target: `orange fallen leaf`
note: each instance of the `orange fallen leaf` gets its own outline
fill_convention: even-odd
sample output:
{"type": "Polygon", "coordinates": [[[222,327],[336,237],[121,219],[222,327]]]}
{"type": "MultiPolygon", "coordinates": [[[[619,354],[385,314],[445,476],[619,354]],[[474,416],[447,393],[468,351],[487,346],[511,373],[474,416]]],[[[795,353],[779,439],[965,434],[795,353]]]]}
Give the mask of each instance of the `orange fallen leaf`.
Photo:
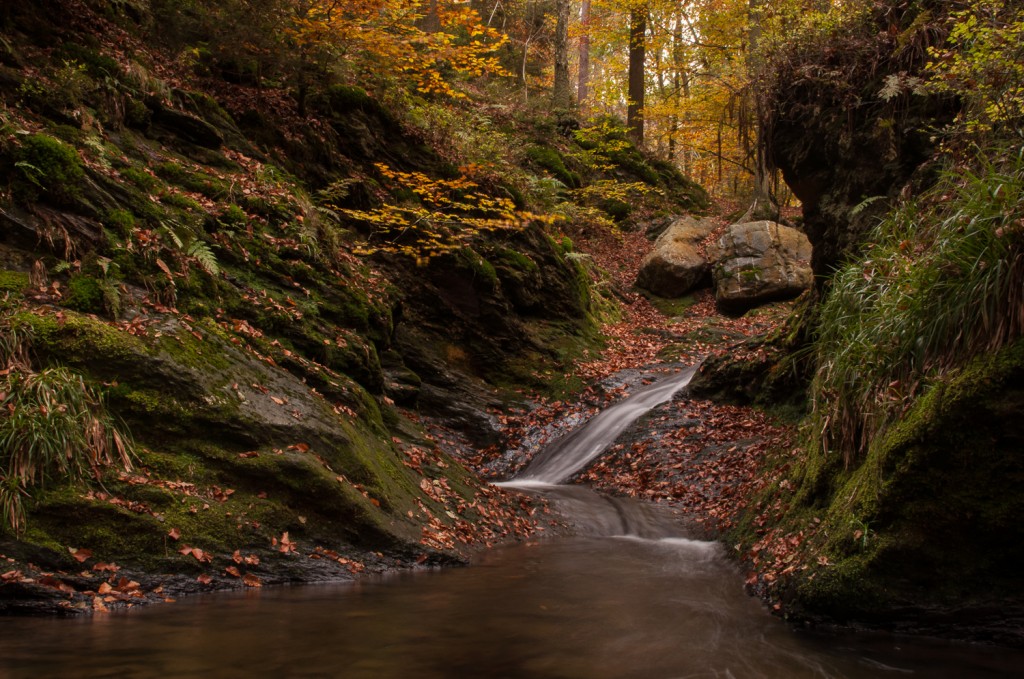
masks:
{"type": "Polygon", "coordinates": [[[237,578],[241,577],[240,571],[234,566],[229,566],[224,569],[227,574],[237,578]]]}
{"type": "Polygon", "coordinates": [[[197,577],[197,581],[201,584],[206,585],[212,583],[212,577],[207,574],[202,574],[197,577]]]}
{"type": "Polygon", "coordinates": [[[258,577],[251,574],[246,574],[242,579],[244,585],[248,587],[253,587],[255,588],[262,587],[262,582],[258,577]]]}
{"type": "Polygon", "coordinates": [[[180,539],[181,533],[179,529],[175,527],[168,532],[168,536],[172,539],[176,541],[180,539]]]}
{"type": "Polygon", "coordinates": [[[80,563],[92,557],[92,551],[88,549],[79,549],[68,547],[68,550],[76,561],[80,563]]]}

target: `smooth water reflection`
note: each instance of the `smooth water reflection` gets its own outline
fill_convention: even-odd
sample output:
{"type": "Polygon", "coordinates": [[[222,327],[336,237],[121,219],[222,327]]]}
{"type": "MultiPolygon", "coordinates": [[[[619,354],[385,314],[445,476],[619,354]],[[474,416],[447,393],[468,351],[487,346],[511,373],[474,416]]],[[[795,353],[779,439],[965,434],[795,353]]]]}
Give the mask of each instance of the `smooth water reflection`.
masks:
{"type": "Polygon", "coordinates": [[[1024,665],[1024,654],[1006,650],[847,638],[814,638],[795,634],[742,592],[739,575],[713,544],[682,539],[578,538],[529,543],[489,552],[473,568],[411,573],[349,585],[285,588],[203,597],[177,604],[80,621],[0,619],[0,677],[332,677],[390,679],[457,677],[636,679],[696,677],[876,677],[883,676],[968,677],[1011,676],[1024,665]]]}

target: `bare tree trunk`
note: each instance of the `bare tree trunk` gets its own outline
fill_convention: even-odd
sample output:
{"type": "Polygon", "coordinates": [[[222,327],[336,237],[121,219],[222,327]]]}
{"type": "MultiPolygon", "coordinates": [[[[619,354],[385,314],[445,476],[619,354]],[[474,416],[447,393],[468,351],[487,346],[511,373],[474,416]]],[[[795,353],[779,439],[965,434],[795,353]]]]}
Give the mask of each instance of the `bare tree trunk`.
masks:
{"type": "Polygon", "coordinates": [[[640,7],[632,10],[630,14],[630,39],[629,50],[628,83],[627,127],[631,140],[638,146],[642,146],[644,142],[644,109],[646,80],[645,73],[647,14],[647,7],[640,7]]]}
{"type": "Polygon", "coordinates": [[[570,108],[573,104],[569,70],[569,50],[568,29],[570,9],[570,0],[556,0],[556,23],[554,41],[554,71],[553,104],[555,108],[570,108]]]}
{"type": "Polygon", "coordinates": [[[581,110],[586,107],[589,94],[590,64],[590,26],[591,0],[582,0],[581,13],[580,19],[582,28],[579,43],[578,84],[577,97],[581,110]]]}

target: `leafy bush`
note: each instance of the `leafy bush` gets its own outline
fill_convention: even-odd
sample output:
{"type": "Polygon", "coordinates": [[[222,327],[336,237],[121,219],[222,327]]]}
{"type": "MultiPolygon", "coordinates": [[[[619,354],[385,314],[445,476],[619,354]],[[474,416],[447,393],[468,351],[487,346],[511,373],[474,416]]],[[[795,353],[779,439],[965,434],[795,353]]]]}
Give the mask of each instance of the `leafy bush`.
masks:
{"type": "Polygon", "coordinates": [[[976,355],[995,350],[1024,335],[1024,149],[978,154],[974,168],[951,167],[928,194],[904,204],[877,227],[865,256],[838,271],[821,310],[816,349],[818,370],[812,389],[813,407],[811,427],[823,452],[839,451],[848,465],[939,378],[960,368],[976,355]]]}
{"type": "Polygon", "coordinates": [[[933,47],[928,51],[933,60],[928,65],[933,74],[927,86],[940,92],[952,92],[964,98],[968,104],[959,120],[968,131],[984,133],[999,128],[1024,129],[1024,8],[1005,0],[973,0],[966,8],[950,13],[951,30],[945,47],[933,47]]]}

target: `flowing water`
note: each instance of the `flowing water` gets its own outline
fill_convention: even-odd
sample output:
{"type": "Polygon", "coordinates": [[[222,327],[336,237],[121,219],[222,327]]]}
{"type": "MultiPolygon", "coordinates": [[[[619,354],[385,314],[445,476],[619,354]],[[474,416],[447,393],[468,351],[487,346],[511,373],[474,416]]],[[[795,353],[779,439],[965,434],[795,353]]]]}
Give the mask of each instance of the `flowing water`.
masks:
{"type": "Polygon", "coordinates": [[[624,431],[641,416],[656,406],[667,401],[690,382],[699,366],[692,366],[656,382],[628,398],[607,408],[577,429],[548,445],[512,483],[502,485],[558,484],[582,470],[605,450],[624,431]]]}
{"type": "MultiPolygon", "coordinates": [[[[688,538],[684,524],[670,508],[602,496],[583,487],[553,485],[587,463],[556,464],[545,455],[526,471],[528,491],[544,495],[576,524],[575,535],[528,542],[483,553],[471,568],[410,572],[337,585],[278,588],[197,597],[179,603],[80,620],[0,619],[0,677],[340,677],[356,679],[529,678],[533,679],[818,678],[932,677],[946,678],[1022,676],[1024,652],[881,636],[813,636],[796,633],[743,592],[742,577],[717,544],[688,538]]],[[[659,383],[640,395],[668,399],[677,387],[659,383]]],[[[619,435],[596,417],[592,421],[610,441],[619,435]]],[[[593,456],[563,446],[570,456],[593,456]]],[[[588,450],[597,444],[579,433],[588,450]]]]}

